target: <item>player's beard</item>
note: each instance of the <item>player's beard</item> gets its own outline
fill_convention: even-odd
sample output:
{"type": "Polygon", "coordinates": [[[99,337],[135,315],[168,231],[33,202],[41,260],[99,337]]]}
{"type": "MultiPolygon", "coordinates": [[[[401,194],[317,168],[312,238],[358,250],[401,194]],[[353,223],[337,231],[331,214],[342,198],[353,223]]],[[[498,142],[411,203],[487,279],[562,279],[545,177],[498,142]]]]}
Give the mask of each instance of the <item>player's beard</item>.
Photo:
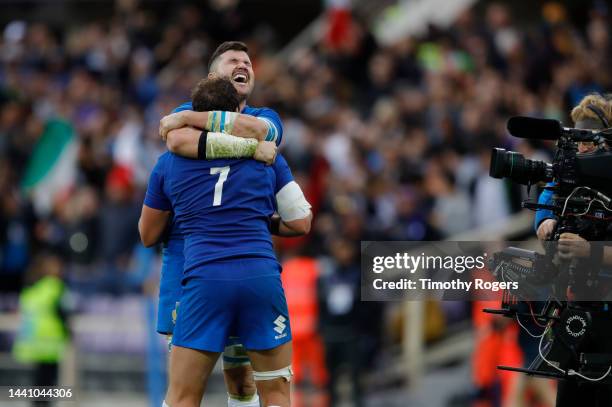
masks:
{"type": "Polygon", "coordinates": [[[250,92],[247,94],[238,93],[239,101],[241,103],[246,102],[249,96],[250,96],[250,92]]]}

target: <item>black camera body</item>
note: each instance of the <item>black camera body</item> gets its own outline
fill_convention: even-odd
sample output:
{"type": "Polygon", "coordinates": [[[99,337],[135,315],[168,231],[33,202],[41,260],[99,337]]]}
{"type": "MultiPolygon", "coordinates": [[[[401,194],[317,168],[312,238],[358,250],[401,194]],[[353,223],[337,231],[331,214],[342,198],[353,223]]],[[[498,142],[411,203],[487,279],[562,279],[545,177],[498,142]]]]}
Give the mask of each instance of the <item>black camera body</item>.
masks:
{"type": "Polygon", "coordinates": [[[587,216],[599,225],[588,240],[603,240],[607,223],[606,219],[612,200],[608,197],[612,196],[612,152],[605,150],[605,144],[612,139],[612,130],[596,131],[563,128],[554,120],[514,117],[509,120],[508,129],[513,136],[557,140],[557,146],[552,163],[524,158],[522,154],[495,147],[492,152],[489,175],[494,178],[507,178],[517,183],[529,186],[542,182],[553,183],[546,187],[554,192],[552,204],[543,204],[526,201],[522,203],[522,207],[534,210],[543,209],[551,210],[559,220],[556,236],[564,232],[577,232],[576,217],[587,216]],[[594,152],[578,154],[577,142],[593,142],[597,148],[594,152]],[[534,133],[533,128],[549,133],[541,135],[534,133]]]}
{"type": "Polygon", "coordinates": [[[597,151],[590,153],[578,154],[575,142],[565,139],[559,139],[553,163],[547,163],[543,161],[526,159],[522,154],[495,147],[492,152],[489,175],[494,178],[508,178],[514,182],[526,185],[532,185],[541,182],[555,182],[558,191],[570,193],[573,189],[579,186],[589,187],[598,191],[605,195],[612,195],[612,152],[606,151],[597,151]]]}

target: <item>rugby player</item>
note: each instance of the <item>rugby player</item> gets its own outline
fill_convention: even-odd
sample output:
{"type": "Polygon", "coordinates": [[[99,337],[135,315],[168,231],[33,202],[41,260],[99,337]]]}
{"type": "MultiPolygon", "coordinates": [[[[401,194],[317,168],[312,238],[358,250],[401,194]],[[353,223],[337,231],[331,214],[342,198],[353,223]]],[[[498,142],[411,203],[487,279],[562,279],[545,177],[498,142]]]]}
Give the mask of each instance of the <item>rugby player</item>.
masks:
{"type": "MultiPolygon", "coordinates": [[[[281,132],[277,133],[274,131],[279,136],[276,141],[280,141],[280,136],[282,135],[282,127],[280,127],[280,122],[279,122],[276,114],[272,112],[270,112],[272,117],[272,125],[276,128],[280,128],[281,132]]],[[[257,113],[268,113],[269,109],[256,109],[258,110],[251,109],[251,111],[255,111],[257,113]]],[[[226,58],[226,62],[230,64],[235,63],[235,62],[234,58],[226,58]]],[[[304,233],[304,232],[286,231],[284,232],[289,234],[296,235],[299,233],[304,233]]],[[[160,322],[162,321],[163,317],[163,315],[170,315],[170,311],[166,312],[162,313],[164,314],[160,314],[160,322]]],[[[250,108],[245,106],[244,99],[244,95],[241,104],[244,108],[243,111],[244,111],[250,108]]],[[[214,65],[215,60],[215,56],[214,55],[212,59],[211,57],[211,65],[214,65]]],[[[217,52],[215,52],[215,55],[219,56],[219,55],[223,56],[223,53],[217,52]]],[[[195,133],[196,138],[195,140],[197,141],[197,136],[201,135],[200,134],[199,131],[195,133]]],[[[249,73],[248,77],[253,79],[253,77],[252,73],[249,73]]],[[[195,144],[196,148],[192,151],[197,151],[197,145],[198,143],[196,142],[195,144]]],[[[190,107],[189,104],[185,104],[181,106],[183,109],[186,105],[190,107]]],[[[208,144],[207,146],[207,156],[209,152],[208,149],[208,144]]],[[[219,64],[220,67],[223,68],[223,64],[219,64]]],[[[162,290],[160,291],[163,291],[163,287],[164,285],[162,281],[162,290]]],[[[281,226],[280,230],[282,233],[283,229],[281,226]]],[[[223,49],[223,44],[222,46],[218,49],[223,49]]],[[[161,312],[163,307],[160,307],[160,312],[161,312]]],[[[169,316],[168,318],[167,316],[166,320],[170,320],[169,316]]],[[[232,70],[228,71],[226,68],[226,72],[232,72],[230,71],[232,70]]],[[[212,137],[208,137],[209,142],[211,138],[212,137]]],[[[165,256],[165,261],[167,257],[171,257],[169,256],[165,256]]],[[[276,223],[277,227],[278,227],[279,223],[276,223]]],[[[165,273],[166,276],[170,273],[165,273]]],[[[248,81],[252,83],[252,80],[248,81]]],[[[180,264],[180,261],[176,262],[180,264]]],[[[249,129],[248,125],[246,128],[249,129]]],[[[249,65],[248,63],[249,67],[250,69],[250,63],[249,65]]],[[[253,88],[251,86],[249,89],[253,88]]],[[[302,228],[303,231],[303,225],[301,228],[302,228]]],[[[167,284],[165,285],[169,285],[171,284],[167,284]]],[[[226,377],[227,379],[227,375],[226,373],[226,377]]],[[[240,69],[240,67],[237,68],[240,69]]],[[[251,128],[253,128],[252,125],[251,128]]],[[[240,380],[237,381],[240,382],[240,380]]],[[[237,384],[240,385],[240,383],[237,384]]],[[[309,228],[309,223],[308,226],[309,228]]],[[[299,231],[299,226],[298,229],[299,231]]],[[[171,297],[173,296],[168,296],[171,297]]],[[[253,404],[256,405],[258,404],[253,404]]]]}
{"type": "MultiPolygon", "coordinates": [[[[247,106],[246,101],[254,86],[255,78],[245,44],[238,42],[224,42],[216,49],[209,60],[209,76],[215,75],[230,78],[240,97],[240,110],[243,114],[230,115],[220,125],[221,110],[207,111],[201,120],[206,123],[210,115],[211,122],[208,130],[219,130],[242,137],[254,137],[259,140],[272,140],[279,145],[282,137],[282,125],[279,117],[273,110],[265,108],[257,109],[247,106]]],[[[167,143],[169,150],[180,155],[194,158],[250,157],[252,153],[253,139],[237,139],[227,135],[222,138],[219,134],[203,139],[209,134],[195,129],[200,122],[194,123],[194,127],[179,127],[188,123],[189,116],[184,117],[190,112],[167,116],[160,122],[160,133],[165,138],[168,134],[167,143]],[[168,132],[173,124],[177,129],[168,132]],[[197,153],[205,152],[205,157],[197,153]],[[220,149],[216,143],[220,143],[220,149]]],[[[174,228],[170,228],[170,234],[164,246],[158,315],[158,332],[172,334],[173,325],[172,316],[176,314],[177,299],[180,295],[180,282],[184,260],[182,236],[174,228]]],[[[228,406],[259,406],[248,358],[240,345],[231,344],[226,348],[223,359],[224,373],[229,395],[228,406]]],[[[254,158],[268,163],[274,159],[275,150],[270,147],[275,143],[261,143],[257,145],[254,158]]],[[[188,102],[178,107],[174,112],[200,110],[188,102]]],[[[275,217],[275,225],[280,225],[275,217]]]]}
{"type": "MultiPolygon", "coordinates": [[[[252,160],[223,160],[203,161],[187,159],[165,152],[160,158],[151,176],[140,225],[142,231],[163,223],[168,219],[170,208],[174,209],[177,224],[185,235],[185,275],[181,309],[178,315],[170,366],[170,385],[167,399],[170,406],[195,406],[200,404],[206,381],[229,334],[237,333],[245,343],[253,362],[255,379],[265,406],[288,406],[291,352],[289,323],[284,295],[280,281],[280,267],[274,256],[268,228],[269,217],[274,210],[272,198],[276,190],[281,218],[310,221],[310,207],[299,190],[299,196],[289,192],[295,187],[285,161],[280,156],[275,165],[276,170],[252,160]]],[[[280,221],[279,232],[294,233],[289,222],[280,221]]]]}

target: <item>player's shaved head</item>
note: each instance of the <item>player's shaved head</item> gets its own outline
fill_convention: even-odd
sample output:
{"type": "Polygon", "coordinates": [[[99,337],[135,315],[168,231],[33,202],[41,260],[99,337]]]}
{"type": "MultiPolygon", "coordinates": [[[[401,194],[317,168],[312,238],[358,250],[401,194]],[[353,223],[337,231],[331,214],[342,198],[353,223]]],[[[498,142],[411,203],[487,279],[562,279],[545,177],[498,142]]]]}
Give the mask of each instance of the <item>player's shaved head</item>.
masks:
{"type": "Polygon", "coordinates": [[[237,111],[240,103],[240,96],[230,80],[217,76],[211,76],[200,81],[192,90],[192,105],[194,111],[211,111],[216,110],[233,112],[237,111]]]}
{"type": "Polygon", "coordinates": [[[210,73],[215,70],[213,65],[214,65],[216,61],[220,56],[226,52],[231,50],[236,51],[242,51],[248,54],[248,48],[246,44],[242,42],[238,41],[227,41],[220,44],[215,50],[211,56],[209,60],[208,67],[210,73]]]}

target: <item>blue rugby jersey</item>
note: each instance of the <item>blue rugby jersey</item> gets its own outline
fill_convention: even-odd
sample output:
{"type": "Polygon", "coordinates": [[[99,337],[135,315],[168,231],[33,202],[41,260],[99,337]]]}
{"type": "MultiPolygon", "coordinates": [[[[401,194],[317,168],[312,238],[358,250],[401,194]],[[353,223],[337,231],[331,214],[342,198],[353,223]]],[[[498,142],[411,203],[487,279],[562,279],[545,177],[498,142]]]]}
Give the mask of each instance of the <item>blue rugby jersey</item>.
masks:
{"type": "Polygon", "coordinates": [[[191,160],[167,152],[160,157],[151,175],[144,204],[155,209],[173,210],[178,234],[185,237],[184,253],[185,257],[184,275],[200,274],[202,266],[212,262],[234,258],[267,258],[276,260],[269,231],[269,218],[276,210],[275,193],[293,179],[289,168],[283,157],[279,156],[272,167],[253,160],[191,160]]]}
{"type": "MultiPolygon", "coordinates": [[[[279,115],[272,109],[266,107],[258,108],[254,108],[249,106],[245,106],[241,113],[246,114],[266,120],[271,126],[272,131],[275,136],[276,145],[280,145],[283,133],[283,127],[279,115]]],[[[179,230],[175,227],[174,216],[172,216],[169,222],[168,232],[164,242],[164,248],[171,248],[173,252],[181,251],[184,243],[183,237],[179,230]]],[[[174,109],[172,113],[188,110],[193,110],[192,102],[185,102],[174,109]]]]}

